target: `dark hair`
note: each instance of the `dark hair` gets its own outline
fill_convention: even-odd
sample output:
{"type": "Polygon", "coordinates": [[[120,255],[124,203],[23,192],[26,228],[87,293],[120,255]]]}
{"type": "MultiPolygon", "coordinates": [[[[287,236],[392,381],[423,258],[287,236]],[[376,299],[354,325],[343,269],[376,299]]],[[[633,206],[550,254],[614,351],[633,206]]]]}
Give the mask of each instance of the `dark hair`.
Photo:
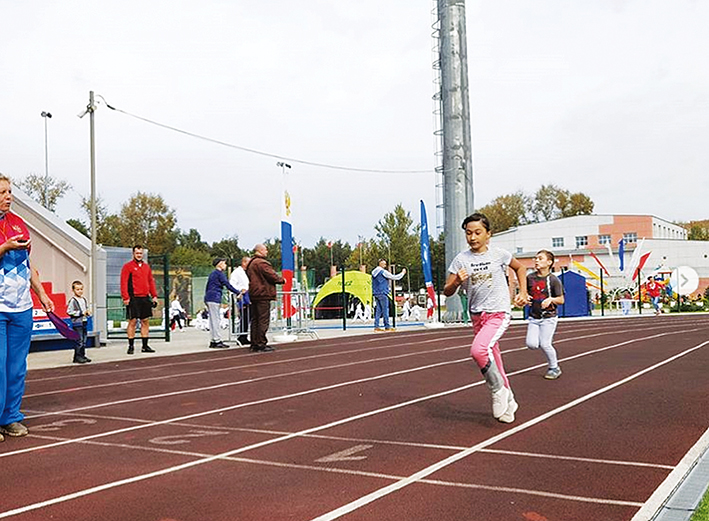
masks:
{"type": "Polygon", "coordinates": [[[81,281],[77,280],[76,280],[72,282],[72,290],[76,288],[75,287],[79,285],[83,286],[83,283],[81,281]]]}
{"type": "Polygon", "coordinates": [[[465,218],[461,226],[464,231],[468,223],[473,222],[481,222],[487,231],[489,232],[491,228],[490,223],[488,219],[484,214],[476,212],[472,214],[465,218]]]}
{"type": "Polygon", "coordinates": [[[555,259],[555,257],[553,253],[547,250],[543,249],[537,252],[537,256],[539,254],[543,254],[551,261],[552,265],[553,266],[555,259]]]}
{"type": "Polygon", "coordinates": [[[224,258],[215,258],[212,263],[215,268],[219,263],[223,261],[226,262],[226,259],[224,258]]]}
{"type": "Polygon", "coordinates": [[[143,248],[143,246],[139,244],[137,244],[133,246],[132,250],[133,252],[138,249],[142,250],[143,248]]]}

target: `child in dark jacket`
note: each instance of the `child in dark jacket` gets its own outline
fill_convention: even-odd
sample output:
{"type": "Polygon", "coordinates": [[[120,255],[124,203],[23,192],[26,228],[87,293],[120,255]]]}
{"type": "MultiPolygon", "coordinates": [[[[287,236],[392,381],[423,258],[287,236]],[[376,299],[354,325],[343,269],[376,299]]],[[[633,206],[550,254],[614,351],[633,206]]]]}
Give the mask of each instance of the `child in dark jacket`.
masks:
{"type": "Polygon", "coordinates": [[[87,338],[87,322],[90,315],[86,298],[83,297],[84,287],[81,281],[76,280],[72,284],[72,289],[73,295],[67,304],[67,313],[71,319],[73,329],[81,336],[76,344],[74,352],[73,363],[79,363],[81,364],[91,362],[85,353],[87,338]]]}

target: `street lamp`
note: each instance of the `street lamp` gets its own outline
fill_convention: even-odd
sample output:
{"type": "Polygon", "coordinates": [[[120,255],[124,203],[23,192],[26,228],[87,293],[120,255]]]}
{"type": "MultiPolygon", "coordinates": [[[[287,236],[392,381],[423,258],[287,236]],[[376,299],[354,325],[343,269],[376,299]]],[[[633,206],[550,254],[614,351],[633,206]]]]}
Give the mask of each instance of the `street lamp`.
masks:
{"type": "Polygon", "coordinates": [[[45,171],[44,194],[44,202],[43,206],[48,209],[48,186],[49,182],[48,169],[48,139],[47,120],[53,117],[51,113],[42,110],[41,115],[44,119],[45,135],[45,171]]]}

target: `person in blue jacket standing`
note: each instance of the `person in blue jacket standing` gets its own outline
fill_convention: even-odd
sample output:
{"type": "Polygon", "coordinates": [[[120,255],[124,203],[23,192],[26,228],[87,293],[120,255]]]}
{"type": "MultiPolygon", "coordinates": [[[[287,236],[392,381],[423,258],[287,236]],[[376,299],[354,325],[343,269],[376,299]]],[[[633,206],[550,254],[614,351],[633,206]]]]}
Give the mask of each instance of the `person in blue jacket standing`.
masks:
{"type": "Polygon", "coordinates": [[[375,331],[383,331],[379,326],[380,318],[383,318],[384,326],[385,330],[392,331],[389,320],[389,280],[401,280],[406,273],[405,267],[397,276],[393,274],[386,269],[387,263],[386,259],[380,259],[377,266],[372,272],[372,291],[374,299],[376,305],[375,309],[374,326],[375,331]]]}
{"type": "Polygon", "coordinates": [[[230,347],[222,341],[220,335],[220,327],[222,296],[222,289],[225,287],[232,292],[240,295],[240,291],[233,287],[229,282],[224,271],[227,266],[226,259],[222,258],[217,258],[212,262],[215,268],[208,278],[204,300],[208,310],[210,334],[211,336],[210,348],[225,348],[230,347]]]}

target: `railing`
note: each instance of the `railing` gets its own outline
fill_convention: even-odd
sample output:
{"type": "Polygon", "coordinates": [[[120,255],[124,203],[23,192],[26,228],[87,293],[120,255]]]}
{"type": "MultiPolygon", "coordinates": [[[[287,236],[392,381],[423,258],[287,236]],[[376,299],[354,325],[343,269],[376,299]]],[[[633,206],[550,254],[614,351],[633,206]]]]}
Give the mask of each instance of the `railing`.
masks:
{"type": "Polygon", "coordinates": [[[276,301],[272,302],[271,309],[271,318],[270,331],[287,333],[297,335],[307,335],[317,338],[319,337],[313,327],[314,323],[312,309],[310,306],[310,297],[308,293],[303,291],[283,292],[278,291],[276,301]],[[290,310],[290,316],[286,316],[284,312],[285,308],[290,310]]]}

